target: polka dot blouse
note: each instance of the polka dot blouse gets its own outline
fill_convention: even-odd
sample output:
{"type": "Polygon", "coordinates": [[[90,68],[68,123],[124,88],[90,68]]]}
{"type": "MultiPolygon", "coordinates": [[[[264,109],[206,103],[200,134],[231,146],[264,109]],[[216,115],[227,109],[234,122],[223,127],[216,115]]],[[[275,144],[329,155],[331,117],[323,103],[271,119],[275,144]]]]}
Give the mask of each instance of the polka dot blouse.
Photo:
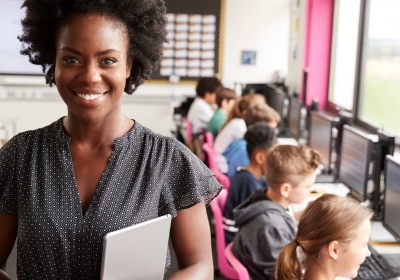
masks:
{"type": "MultiPolygon", "coordinates": [[[[114,149],[103,173],[92,201],[85,214],[82,213],[81,203],[74,175],[71,153],[69,147],[70,137],[65,134],[62,125],[62,118],[50,125],[40,129],[19,134],[6,143],[0,151],[0,214],[18,214],[18,231],[17,274],[19,279],[99,279],[101,265],[103,237],[106,233],[130,226],[168,213],[175,217],[178,211],[200,203],[203,195],[207,205],[219,192],[221,187],[215,179],[213,174],[194,154],[177,140],[154,133],[136,122],[134,126],[125,136],[114,140],[114,149]]],[[[170,260],[169,253],[166,262],[168,268],[170,260]]]]}

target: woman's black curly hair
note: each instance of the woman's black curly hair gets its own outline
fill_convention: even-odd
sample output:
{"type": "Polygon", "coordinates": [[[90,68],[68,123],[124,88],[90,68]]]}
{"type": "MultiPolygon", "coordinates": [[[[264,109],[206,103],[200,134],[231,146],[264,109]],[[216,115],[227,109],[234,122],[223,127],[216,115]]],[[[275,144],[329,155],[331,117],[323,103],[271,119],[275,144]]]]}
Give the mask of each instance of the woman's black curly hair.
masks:
{"type": "Polygon", "coordinates": [[[41,65],[46,77],[46,83],[51,86],[55,83],[54,72],[56,37],[59,30],[68,20],[77,15],[81,15],[97,13],[107,15],[126,24],[129,41],[128,57],[132,59],[131,76],[127,78],[124,91],[131,95],[144,81],[149,79],[153,70],[158,68],[163,53],[163,43],[167,42],[166,35],[166,10],[164,0],[25,0],[22,7],[26,7],[26,17],[22,20],[23,34],[17,38],[24,44],[20,54],[29,55],[29,61],[34,64],[41,65]]]}

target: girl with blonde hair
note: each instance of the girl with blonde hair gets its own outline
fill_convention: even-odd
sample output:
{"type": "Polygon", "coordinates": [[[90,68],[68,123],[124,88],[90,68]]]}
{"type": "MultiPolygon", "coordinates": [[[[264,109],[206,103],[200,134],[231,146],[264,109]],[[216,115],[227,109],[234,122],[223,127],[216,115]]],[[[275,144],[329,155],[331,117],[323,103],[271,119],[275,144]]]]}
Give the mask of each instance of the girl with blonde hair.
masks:
{"type": "Polygon", "coordinates": [[[370,219],[372,215],[371,210],[362,206],[356,201],[352,199],[341,197],[331,194],[325,194],[309,205],[304,212],[299,222],[297,234],[295,239],[283,248],[277,260],[276,269],[276,279],[281,280],[312,280],[316,279],[323,280],[333,280],[337,277],[344,277],[355,278],[361,265],[370,254],[368,247],[368,243],[371,226],[370,219]]]}

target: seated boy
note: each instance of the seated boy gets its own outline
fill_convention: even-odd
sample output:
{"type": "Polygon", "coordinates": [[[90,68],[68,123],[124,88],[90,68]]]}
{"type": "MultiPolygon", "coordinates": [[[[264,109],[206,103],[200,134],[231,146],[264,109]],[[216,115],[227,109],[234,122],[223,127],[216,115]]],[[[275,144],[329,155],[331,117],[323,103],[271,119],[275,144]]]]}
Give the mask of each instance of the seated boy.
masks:
{"type": "Polygon", "coordinates": [[[233,239],[237,230],[234,226],[233,213],[233,209],[246,199],[255,191],[266,186],[264,175],[264,166],[268,151],[277,143],[276,137],[274,129],[265,122],[257,122],[249,127],[244,136],[244,141],[247,143],[246,148],[250,161],[248,165],[242,169],[236,172],[231,181],[230,187],[229,187],[227,200],[223,211],[225,235],[226,244],[230,243],[233,239]]]}
{"type": "MultiPolygon", "coordinates": [[[[227,148],[223,153],[223,157],[224,156],[228,165],[228,170],[227,174],[230,180],[232,179],[236,172],[238,167],[243,167],[249,165],[249,157],[246,148],[246,140],[241,137],[230,144],[227,148]]],[[[281,120],[279,114],[272,108],[265,104],[259,104],[249,108],[244,117],[245,122],[247,127],[248,127],[257,122],[262,121],[268,123],[269,127],[275,128],[280,121],[281,120]]]]}
{"type": "Polygon", "coordinates": [[[206,130],[210,131],[213,135],[214,140],[215,139],[220,129],[225,122],[229,113],[233,107],[233,106],[237,97],[236,92],[228,88],[219,87],[216,92],[216,103],[218,108],[213,116],[206,126],[206,130]]]}
{"type": "Polygon", "coordinates": [[[318,152],[306,146],[279,145],[273,148],[268,154],[265,164],[265,172],[268,188],[263,188],[256,191],[233,211],[236,226],[240,229],[233,240],[233,252],[247,269],[252,279],[275,279],[275,262],[282,248],[294,239],[296,230],[295,220],[289,204],[294,203],[302,203],[312,190],[316,177],[316,170],[321,163],[321,157],[318,152]]]}
{"type": "Polygon", "coordinates": [[[199,132],[201,128],[205,128],[207,124],[215,113],[211,106],[216,103],[216,91],[218,87],[222,86],[221,82],[215,77],[204,77],[199,80],[196,87],[196,97],[189,109],[187,116],[188,121],[192,124],[192,133],[194,134],[199,132]]]}

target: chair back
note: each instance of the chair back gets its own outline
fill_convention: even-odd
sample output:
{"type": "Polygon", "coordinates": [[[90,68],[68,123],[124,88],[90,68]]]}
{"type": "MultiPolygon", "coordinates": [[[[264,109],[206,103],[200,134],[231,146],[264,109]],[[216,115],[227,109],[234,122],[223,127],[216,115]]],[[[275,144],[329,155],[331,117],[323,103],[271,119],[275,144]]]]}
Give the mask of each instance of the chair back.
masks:
{"type": "Polygon", "coordinates": [[[208,143],[210,146],[211,147],[215,146],[214,145],[214,141],[213,134],[209,131],[207,131],[204,135],[203,143],[208,143]]]}
{"type": "Polygon", "coordinates": [[[190,121],[186,120],[183,122],[185,123],[186,135],[187,133],[186,138],[187,143],[191,143],[193,139],[192,133],[193,134],[191,122],[190,124],[190,121]]]}
{"type": "Polygon", "coordinates": [[[227,259],[230,264],[235,270],[238,274],[238,279],[241,280],[250,280],[250,278],[249,274],[247,270],[243,265],[237,258],[234,254],[232,250],[233,242],[232,242],[228,244],[225,249],[225,255],[227,259]]]}
{"type": "Polygon", "coordinates": [[[226,190],[228,190],[230,185],[230,181],[229,178],[220,171],[216,163],[215,156],[215,152],[213,148],[208,144],[210,143],[203,143],[202,145],[203,151],[204,151],[207,158],[207,164],[210,170],[214,173],[217,180],[226,190]]]}
{"type": "Polygon", "coordinates": [[[217,253],[217,258],[218,266],[220,271],[226,278],[231,279],[239,279],[238,273],[236,271],[229,263],[225,255],[225,238],[224,231],[223,227],[222,214],[226,201],[228,192],[226,189],[222,189],[220,193],[210,204],[211,209],[213,213],[215,226],[216,249],[217,253]]]}

